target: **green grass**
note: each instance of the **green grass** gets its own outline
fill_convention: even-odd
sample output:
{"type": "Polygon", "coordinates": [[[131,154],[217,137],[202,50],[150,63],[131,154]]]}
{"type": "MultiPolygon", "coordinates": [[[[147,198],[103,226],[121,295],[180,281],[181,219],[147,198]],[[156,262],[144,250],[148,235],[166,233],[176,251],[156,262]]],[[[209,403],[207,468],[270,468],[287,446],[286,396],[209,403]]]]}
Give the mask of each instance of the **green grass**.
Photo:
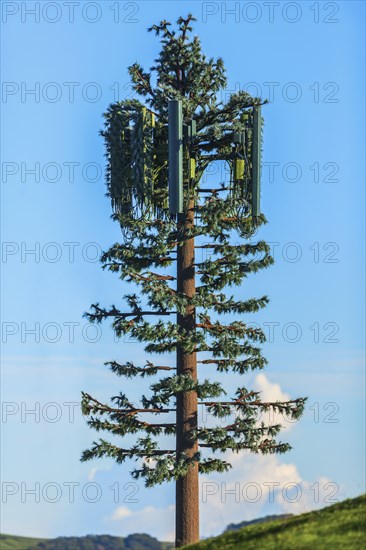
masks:
{"type": "Polygon", "coordinates": [[[37,543],[45,540],[46,539],[32,538],[8,535],[4,534],[0,534],[0,550],[27,550],[32,546],[36,545],[37,543]]]}
{"type": "Polygon", "coordinates": [[[239,530],[226,533],[220,536],[184,547],[190,550],[331,550],[335,549],[346,550],[360,550],[366,547],[365,521],[366,517],[366,495],[353,499],[349,499],[326,508],[316,511],[292,517],[285,520],[277,520],[272,522],[245,527],[239,530]]]}

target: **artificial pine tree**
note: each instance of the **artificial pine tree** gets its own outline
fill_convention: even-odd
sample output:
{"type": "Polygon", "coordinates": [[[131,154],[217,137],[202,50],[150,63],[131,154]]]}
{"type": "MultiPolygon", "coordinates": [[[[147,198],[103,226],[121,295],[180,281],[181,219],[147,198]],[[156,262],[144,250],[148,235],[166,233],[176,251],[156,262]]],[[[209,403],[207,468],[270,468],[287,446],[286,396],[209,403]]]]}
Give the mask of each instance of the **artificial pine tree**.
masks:
{"type": "Polygon", "coordinates": [[[141,293],[126,295],[127,312],[114,305],[109,308],[94,304],[86,315],[90,321],[99,323],[110,317],[117,337],[128,335],[145,344],[146,354],[176,353],[176,367],[147,359],[143,365],[136,365],[130,360],[114,360],[106,364],[119,377],[158,377],[150,387],[151,394],[143,397],[138,407],[122,392],[111,398],[111,404],[102,403],[87,393],[82,393],[82,410],[92,428],[118,436],[141,433],[131,448],[101,439],[82,455],[83,461],[99,457],[110,457],[120,463],[131,457],[140,463],[132,473],[134,478],[144,478],[147,487],[171,480],[176,480],[176,547],[195,542],[199,539],[198,475],[214,471],[224,472],[231,466],[219,453],[246,450],[257,453],[285,453],[290,445],[274,440],[282,426],[257,422],[257,413],[272,410],[296,419],[302,415],[305,397],[283,402],[263,402],[259,393],[240,386],[232,397],[221,399],[225,392],[220,382],[198,378],[197,366],[222,373],[240,373],[264,368],[267,362],[259,346],[266,340],[262,330],[248,326],[241,318],[243,314],[256,312],[269,302],[266,296],[241,300],[224,292],[225,287],[239,286],[247,276],[273,264],[269,247],[263,240],[253,242],[253,233],[266,220],[257,210],[258,190],[253,184],[259,169],[256,157],[255,117],[260,117],[260,106],[265,102],[242,91],[232,94],[227,102],[218,101],[226,82],[223,60],[206,59],[198,37],[191,38],[193,15],[178,19],[176,31],[167,20],[148,29],[161,38],[162,48],[149,73],[136,63],[129,70],[134,89],[145,101],[128,100],[112,104],[105,115],[105,130],[101,132],[106,143],[108,193],[112,200],[113,218],[121,225],[123,242],[114,244],[101,258],[103,268],[119,274],[120,278],[138,286],[141,293]],[[178,215],[172,215],[169,206],[168,167],[168,100],[178,100],[182,103],[184,128],[183,165],[183,206],[178,215]],[[225,161],[230,168],[230,180],[204,189],[200,183],[206,168],[214,161],[225,161]],[[215,426],[200,425],[197,417],[200,406],[222,422],[215,426]],[[162,449],[158,441],[161,435],[172,437],[172,445],[162,449]],[[222,420],[235,412],[235,419],[223,427],[222,420]],[[153,421],[153,415],[170,418],[174,414],[171,421],[153,421]],[[205,259],[197,260],[197,251],[210,253],[205,259]],[[232,242],[238,233],[242,244],[232,242]],[[225,322],[225,314],[233,319],[225,322]]]}

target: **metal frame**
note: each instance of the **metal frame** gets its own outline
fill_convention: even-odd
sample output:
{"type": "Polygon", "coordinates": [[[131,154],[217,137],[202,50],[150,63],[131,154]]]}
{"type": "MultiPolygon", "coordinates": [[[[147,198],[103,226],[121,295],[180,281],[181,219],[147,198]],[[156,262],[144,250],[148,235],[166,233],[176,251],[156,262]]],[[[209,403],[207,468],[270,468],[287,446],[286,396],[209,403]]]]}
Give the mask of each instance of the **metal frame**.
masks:
{"type": "Polygon", "coordinates": [[[168,105],[168,138],[169,160],[169,210],[171,214],[183,213],[183,125],[182,104],[182,100],[169,100],[168,105]]]}

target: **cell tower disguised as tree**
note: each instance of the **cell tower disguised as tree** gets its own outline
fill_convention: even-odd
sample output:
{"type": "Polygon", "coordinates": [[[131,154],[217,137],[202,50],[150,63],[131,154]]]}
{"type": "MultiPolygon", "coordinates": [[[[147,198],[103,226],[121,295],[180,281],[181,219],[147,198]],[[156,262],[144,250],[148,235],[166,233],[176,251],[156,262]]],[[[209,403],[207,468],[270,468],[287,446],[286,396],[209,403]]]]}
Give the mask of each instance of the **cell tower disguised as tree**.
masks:
{"type": "Polygon", "coordinates": [[[91,323],[113,318],[112,327],[118,337],[128,335],[145,344],[144,349],[149,356],[143,364],[137,365],[128,357],[106,363],[120,377],[155,377],[148,396],[142,395],[140,406],[131,402],[123,392],[111,398],[111,404],[105,404],[83,392],[82,408],[90,426],[117,436],[136,434],[135,444],[128,449],[114,437],[111,442],[102,438],[82,454],[82,460],[108,456],[120,463],[129,458],[137,460],[138,465],[131,475],[143,478],[148,487],[170,480],[176,480],[176,547],[199,540],[199,473],[225,472],[231,465],[221,457],[223,452],[247,450],[257,453],[285,453],[291,446],[274,440],[282,426],[258,422],[258,412],[272,410],[296,419],[302,415],[305,398],[282,402],[263,402],[259,393],[240,386],[232,397],[221,398],[226,393],[220,382],[212,380],[214,372],[244,374],[267,365],[259,345],[265,341],[263,331],[249,326],[241,319],[244,314],[256,312],[268,303],[267,297],[240,299],[224,293],[225,287],[239,286],[248,275],[272,264],[269,247],[264,241],[252,242],[253,232],[266,221],[259,210],[261,133],[261,100],[241,91],[232,94],[225,103],[218,98],[227,83],[222,59],[206,59],[198,37],[191,38],[193,15],[178,19],[176,32],[166,20],[150,28],[161,38],[162,47],[153,67],[146,73],[137,62],[129,68],[133,88],[142,98],[113,103],[107,111],[104,135],[107,151],[107,182],[113,208],[113,217],[122,227],[123,242],[114,244],[102,257],[103,267],[117,273],[121,279],[138,285],[139,293],[125,296],[127,308],[92,306],[87,316],[91,323]],[[227,181],[202,187],[200,183],[207,167],[214,161],[225,161],[229,168],[227,181]],[[199,423],[198,412],[200,406],[218,420],[211,428],[199,423]],[[169,366],[153,359],[153,355],[176,352],[176,366],[169,366]],[[196,366],[209,372],[209,379],[201,379],[196,366]],[[223,420],[234,413],[236,418],[223,427],[223,420]],[[162,448],[160,435],[172,443],[162,448]]]}

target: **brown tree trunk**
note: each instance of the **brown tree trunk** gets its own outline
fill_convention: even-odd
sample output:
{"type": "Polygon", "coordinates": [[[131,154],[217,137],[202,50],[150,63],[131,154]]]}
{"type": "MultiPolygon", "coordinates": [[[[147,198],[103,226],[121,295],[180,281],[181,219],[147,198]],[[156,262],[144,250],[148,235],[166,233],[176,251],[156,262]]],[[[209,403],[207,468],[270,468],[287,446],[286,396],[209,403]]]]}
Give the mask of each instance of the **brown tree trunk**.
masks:
{"type": "MultiPolygon", "coordinates": [[[[183,478],[179,478],[176,483],[176,548],[199,541],[199,487],[198,464],[196,463],[183,478]]],[[[177,454],[184,452],[189,457],[193,456],[198,450],[198,443],[188,441],[187,434],[189,430],[197,428],[197,393],[192,391],[182,393],[177,396],[177,454]]],[[[183,241],[182,246],[177,247],[177,289],[190,297],[195,296],[194,247],[194,237],[183,241]]],[[[197,380],[197,365],[196,352],[186,353],[178,346],[177,351],[177,375],[190,374],[193,379],[197,380]]],[[[191,332],[196,330],[196,321],[195,308],[188,305],[184,315],[177,314],[177,321],[179,326],[191,332]]],[[[182,232],[194,225],[193,201],[190,202],[188,212],[180,215],[180,227],[182,232]]]]}

